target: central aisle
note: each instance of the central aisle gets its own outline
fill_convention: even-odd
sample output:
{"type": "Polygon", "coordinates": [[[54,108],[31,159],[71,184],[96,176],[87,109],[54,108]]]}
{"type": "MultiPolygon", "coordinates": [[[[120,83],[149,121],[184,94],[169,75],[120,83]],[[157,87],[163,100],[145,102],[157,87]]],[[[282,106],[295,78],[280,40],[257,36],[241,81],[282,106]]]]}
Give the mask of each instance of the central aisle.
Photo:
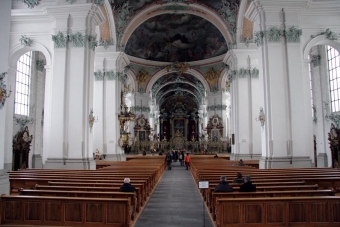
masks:
{"type": "MultiPolygon", "coordinates": [[[[172,165],[172,170],[166,170],[163,176],[138,219],[133,227],[203,227],[203,202],[196,185],[189,170],[186,170],[184,166],[180,166],[179,162],[174,162],[172,165]]],[[[205,217],[205,227],[212,227],[214,226],[205,208],[204,207],[205,217]]]]}

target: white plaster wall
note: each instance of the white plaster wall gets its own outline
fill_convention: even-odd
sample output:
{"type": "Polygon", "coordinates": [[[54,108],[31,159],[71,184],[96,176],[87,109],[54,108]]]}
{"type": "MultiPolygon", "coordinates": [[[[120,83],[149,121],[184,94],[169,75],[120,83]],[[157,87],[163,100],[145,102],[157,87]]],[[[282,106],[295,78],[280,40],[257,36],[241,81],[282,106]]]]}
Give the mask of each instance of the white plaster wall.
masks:
{"type": "MultiPolygon", "coordinates": [[[[7,0],[5,1],[0,1],[0,25],[1,29],[0,44],[1,53],[0,58],[0,73],[7,72],[8,70],[9,43],[10,41],[10,17],[11,1],[7,0]]],[[[9,182],[8,175],[5,170],[5,154],[11,151],[6,148],[6,140],[8,139],[7,135],[8,133],[7,128],[7,124],[6,124],[8,116],[8,103],[11,99],[7,99],[4,107],[0,111],[0,194],[9,194],[9,182]]],[[[5,79],[6,83],[6,87],[9,88],[9,82],[8,75],[5,79]]]]}

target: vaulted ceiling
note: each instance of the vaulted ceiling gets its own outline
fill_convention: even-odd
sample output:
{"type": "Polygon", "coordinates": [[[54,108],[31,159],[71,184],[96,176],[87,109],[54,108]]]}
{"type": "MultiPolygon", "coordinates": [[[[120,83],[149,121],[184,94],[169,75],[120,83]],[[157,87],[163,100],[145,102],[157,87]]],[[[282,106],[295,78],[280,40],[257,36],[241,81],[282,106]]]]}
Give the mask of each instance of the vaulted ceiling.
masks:
{"type": "MultiPolygon", "coordinates": [[[[139,64],[139,68],[155,67],[155,72],[149,75],[155,75],[161,66],[180,62],[189,62],[196,66],[197,74],[205,76],[204,67],[216,67],[217,63],[222,61],[224,56],[228,51],[230,45],[236,43],[236,29],[241,0],[120,0],[115,0],[111,5],[115,26],[117,47],[128,55],[132,63],[139,64]],[[208,59],[218,59],[212,61],[208,59]]],[[[170,71],[162,77],[153,83],[151,91],[161,109],[182,98],[192,109],[199,107],[202,99],[205,95],[205,89],[201,81],[194,76],[186,73],[180,75],[176,72],[170,71]]],[[[146,87],[152,77],[143,84],[138,84],[138,90],[146,92],[146,87]]],[[[211,89],[220,87],[217,81],[207,81],[211,89]]],[[[219,73],[222,68],[214,68],[215,72],[219,73]]],[[[102,40],[104,37],[104,29],[101,29],[102,40]]],[[[247,20],[243,25],[247,27],[247,20]]],[[[140,70],[134,72],[136,76],[140,70]]],[[[252,26],[249,33],[252,34],[252,26]]]]}

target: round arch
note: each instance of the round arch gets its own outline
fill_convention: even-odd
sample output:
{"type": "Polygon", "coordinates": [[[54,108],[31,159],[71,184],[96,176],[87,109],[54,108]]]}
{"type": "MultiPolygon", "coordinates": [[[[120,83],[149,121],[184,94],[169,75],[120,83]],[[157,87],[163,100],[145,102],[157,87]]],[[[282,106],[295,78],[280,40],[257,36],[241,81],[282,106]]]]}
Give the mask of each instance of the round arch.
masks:
{"type": "Polygon", "coordinates": [[[221,73],[222,76],[220,76],[219,82],[218,82],[220,86],[220,89],[225,89],[225,86],[228,79],[228,70],[226,69],[224,69],[221,73]]]}
{"type": "Polygon", "coordinates": [[[32,46],[24,46],[20,44],[16,44],[10,51],[9,56],[9,66],[12,68],[16,68],[17,60],[24,54],[30,51],[38,51],[42,52],[45,57],[46,61],[46,66],[50,66],[52,64],[52,60],[50,52],[42,45],[36,42],[34,42],[30,45],[32,46]]]}
{"type": "MultiPolygon", "coordinates": [[[[329,45],[333,47],[339,51],[340,53],[340,43],[337,41],[335,41],[327,39],[326,35],[320,35],[314,38],[309,42],[307,44],[304,49],[303,54],[303,59],[309,61],[308,56],[310,52],[311,48],[317,45],[329,45]]],[[[340,35],[337,36],[338,40],[340,40],[340,35]]]]}
{"type": "MultiPolygon", "coordinates": [[[[145,92],[148,93],[151,91],[152,87],[157,80],[163,76],[170,73],[174,73],[172,72],[173,71],[169,72],[165,69],[164,69],[162,70],[161,70],[155,74],[154,75],[148,83],[145,92]]],[[[184,72],[188,74],[189,74],[197,78],[203,85],[206,91],[210,91],[210,87],[209,85],[203,76],[198,71],[191,69],[188,70],[184,72]]]]}
{"type": "MultiPolygon", "coordinates": [[[[147,20],[155,16],[174,12],[170,10],[158,10],[166,5],[174,5],[174,3],[169,3],[162,5],[153,5],[140,12],[136,15],[134,17],[127,26],[121,39],[119,45],[125,46],[128,40],[132,34],[135,29],[141,24],[147,20]]],[[[232,42],[232,37],[229,32],[225,21],[213,11],[201,5],[195,3],[189,5],[193,9],[191,11],[179,10],[176,12],[181,13],[187,13],[201,17],[207,20],[213,24],[221,33],[224,37],[227,42],[232,42]]],[[[188,8],[188,4],[180,3],[176,3],[176,5],[180,5],[188,8]]]]}

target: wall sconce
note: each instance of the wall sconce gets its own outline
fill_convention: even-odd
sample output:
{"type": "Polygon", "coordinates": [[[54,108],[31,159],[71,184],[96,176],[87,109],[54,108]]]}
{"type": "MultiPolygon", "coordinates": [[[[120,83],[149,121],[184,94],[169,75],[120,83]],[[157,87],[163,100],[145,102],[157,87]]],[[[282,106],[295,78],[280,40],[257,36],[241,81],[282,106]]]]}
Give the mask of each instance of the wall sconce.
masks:
{"type": "Polygon", "coordinates": [[[263,109],[263,107],[260,107],[260,111],[259,116],[255,118],[256,121],[260,121],[261,123],[262,128],[264,125],[265,119],[265,115],[263,109]]]}
{"type": "Polygon", "coordinates": [[[90,110],[89,118],[89,122],[90,132],[92,132],[93,124],[96,122],[98,122],[98,115],[97,118],[93,115],[94,111],[93,113],[93,109],[90,110]]]}

